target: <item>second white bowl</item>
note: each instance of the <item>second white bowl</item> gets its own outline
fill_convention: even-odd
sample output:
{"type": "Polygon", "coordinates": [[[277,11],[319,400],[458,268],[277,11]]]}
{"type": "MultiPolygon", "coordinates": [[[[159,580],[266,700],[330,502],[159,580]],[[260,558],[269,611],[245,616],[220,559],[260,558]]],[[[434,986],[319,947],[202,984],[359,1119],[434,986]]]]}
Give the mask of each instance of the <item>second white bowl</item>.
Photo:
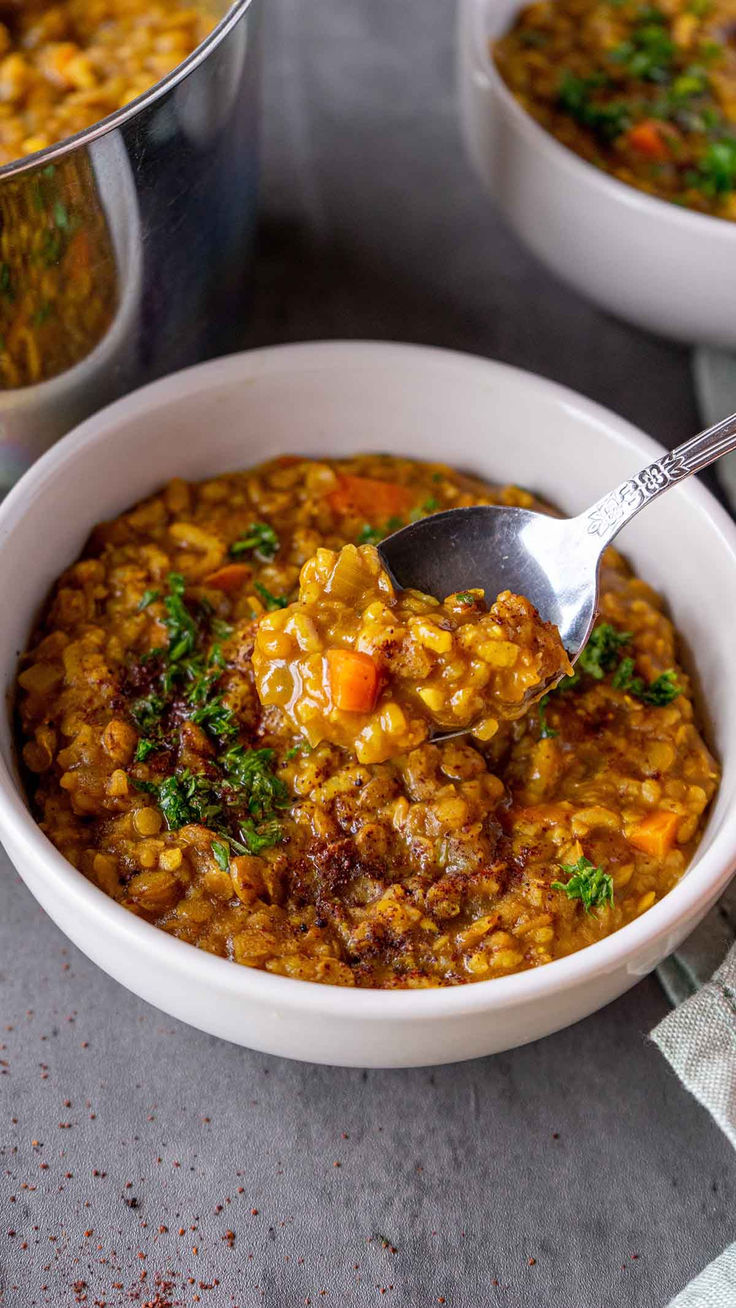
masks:
{"type": "Polygon", "coordinates": [[[518,103],[497,72],[489,51],[489,42],[506,32],[526,0],[459,0],[459,87],[464,137],[475,168],[507,220],[530,249],[559,276],[602,307],[639,326],[684,342],[736,349],[736,223],[687,210],[626,185],[580,158],[543,129],[518,103]]]}

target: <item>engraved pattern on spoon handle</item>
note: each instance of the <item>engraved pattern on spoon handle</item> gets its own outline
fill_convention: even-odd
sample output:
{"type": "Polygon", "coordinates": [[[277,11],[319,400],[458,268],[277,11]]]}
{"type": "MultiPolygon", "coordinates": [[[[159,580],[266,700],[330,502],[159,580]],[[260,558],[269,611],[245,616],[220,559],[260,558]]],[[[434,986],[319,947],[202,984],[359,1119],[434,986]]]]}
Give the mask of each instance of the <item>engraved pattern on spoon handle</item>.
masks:
{"type": "Polygon", "coordinates": [[[596,539],[597,546],[601,550],[612,541],[624,525],[649,503],[681,480],[703,469],[723,455],[736,449],[736,413],[700,433],[652,463],[599,500],[577,519],[581,530],[596,539]]]}

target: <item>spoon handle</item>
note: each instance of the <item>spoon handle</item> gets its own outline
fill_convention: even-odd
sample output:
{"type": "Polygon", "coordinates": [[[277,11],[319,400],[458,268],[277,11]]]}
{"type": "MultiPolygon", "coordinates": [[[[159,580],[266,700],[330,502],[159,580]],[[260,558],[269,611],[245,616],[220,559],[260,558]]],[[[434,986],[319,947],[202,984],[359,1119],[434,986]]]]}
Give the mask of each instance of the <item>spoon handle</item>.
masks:
{"type": "Polygon", "coordinates": [[[597,549],[601,550],[613,540],[622,528],[644,507],[681,480],[703,469],[726,453],[736,449],[736,413],[703,431],[654,462],[596,502],[576,519],[582,531],[596,538],[597,549]]]}

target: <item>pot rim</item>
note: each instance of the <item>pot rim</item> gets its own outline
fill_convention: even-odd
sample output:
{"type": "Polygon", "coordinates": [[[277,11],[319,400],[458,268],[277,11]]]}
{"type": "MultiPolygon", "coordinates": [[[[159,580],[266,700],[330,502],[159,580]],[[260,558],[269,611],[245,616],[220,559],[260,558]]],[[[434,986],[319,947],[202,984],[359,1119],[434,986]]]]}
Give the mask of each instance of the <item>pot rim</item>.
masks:
{"type": "Polygon", "coordinates": [[[73,135],[32,154],[13,161],[0,167],[0,183],[10,177],[15,177],[61,158],[91,144],[109,133],[123,126],[175,87],[208,58],[211,52],[220,45],[254,2],[254,0],[230,0],[227,11],[209,34],[186,59],[168,74],[128,104],[73,135]]]}

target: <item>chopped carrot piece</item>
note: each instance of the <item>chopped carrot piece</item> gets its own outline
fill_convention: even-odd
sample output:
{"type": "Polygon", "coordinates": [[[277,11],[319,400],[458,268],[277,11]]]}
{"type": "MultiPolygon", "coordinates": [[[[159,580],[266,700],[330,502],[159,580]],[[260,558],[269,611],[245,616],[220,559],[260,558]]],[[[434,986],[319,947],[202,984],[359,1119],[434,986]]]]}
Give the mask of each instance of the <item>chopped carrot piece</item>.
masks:
{"type": "Polygon", "coordinates": [[[379,672],[374,660],[365,653],[344,649],[329,649],[327,655],[330,689],[333,702],[337,708],[345,711],[370,713],[374,707],[379,693],[379,672]]]}
{"type": "Polygon", "coordinates": [[[233,563],[224,565],[204,578],[204,585],[217,589],[229,594],[243,586],[251,578],[252,570],[249,565],[240,563],[233,563]]]}
{"type": "Polygon", "coordinates": [[[339,514],[379,522],[405,514],[411,508],[413,498],[411,492],[404,486],[391,482],[348,474],[339,476],[337,488],[330,492],[327,498],[332,508],[339,514]]]}
{"type": "Polygon", "coordinates": [[[655,162],[667,162],[671,157],[670,148],[660,124],[655,120],[648,119],[641,122],[632,127],[626,135],[625,140],[628,145],[638,153],[655,162]]]}
{"type": "Polygon", "coordinates": [[[658,810],[647,816],[633,829],[628,838],[631,845],[645,853],[658,858],[664,857],[673,847],[680,820],[678,814],[665,810],[658,810]]]}

